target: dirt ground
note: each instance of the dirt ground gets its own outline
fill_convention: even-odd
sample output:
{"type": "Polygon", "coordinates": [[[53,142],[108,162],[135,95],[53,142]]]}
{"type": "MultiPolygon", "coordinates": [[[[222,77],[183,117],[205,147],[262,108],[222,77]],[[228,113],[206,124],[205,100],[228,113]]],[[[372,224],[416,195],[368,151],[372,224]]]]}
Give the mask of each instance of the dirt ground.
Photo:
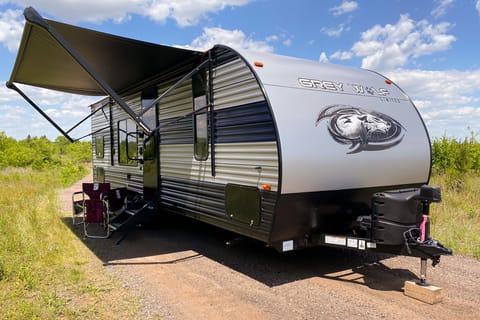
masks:
{"type": "MultiPolygon", "coordinates": [[[[93,252],[105,269],[139,300],[142,319],[369,319],[480,319],[480,261],[456,255],[442,258],[441,264],[434,268],[429,265],[427,282],[443,288],[444,299],[441,303],[430,305],[403,295],[404,281],[417,280],[420,264],[419,258],[366,254],[329,248],[317,248],[280,254],[256,241],[238,238],[233,234],[189,219],[178,217],[165,217],[153,225],[132,230],[123,241],[116,245],[122,234],[114,234],[107,240],[83,239],[80,228],[72,228],[83,243],[93,252]]],[[[71,193],[81,189],[80,181],[74,187],[61,191],[61,206],[66,213],[70,212],[71,193]]],[[[87,176],[83,181],[91,181],[91,176],[87,176]]]]}

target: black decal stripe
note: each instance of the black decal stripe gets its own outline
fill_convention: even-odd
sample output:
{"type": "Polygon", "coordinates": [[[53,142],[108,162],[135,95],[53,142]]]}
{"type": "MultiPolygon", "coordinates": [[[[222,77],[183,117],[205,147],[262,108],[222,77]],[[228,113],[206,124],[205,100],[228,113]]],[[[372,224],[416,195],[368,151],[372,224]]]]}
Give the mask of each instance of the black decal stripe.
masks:
{"type": "Polygon", "coordinates": [[[266,102],[261,100],[261,102],[253,103],[232,108],[228,108],[215,111],[215,143],[221,143],[248,142],[276,141],[275,129],[270,111],[266,102]]]}
{"type": "MultiPolygon", "coordinates": [[[[226,108],[214,111],[214,121],[215,143],[263,142],[276,140],[276,133],[272,117],[270,113],[270,109],[265,101],[253,103],[234,107],[226,108]]],[[[163,120],[166,125],[160,126],[160,145],[181,144],[188,144],[193,142],[193,132],[192,117],[187,117],[178,120],[172,119],[163,120]]]]}
{"type": "Polygon", "coordinates": [[[193,143],[193,126],[192,117],[188,117],[177,120],[173,119],[162,120],[165,124],[160,126],[160,145],[179,144],[184,144],[193,143]]]}

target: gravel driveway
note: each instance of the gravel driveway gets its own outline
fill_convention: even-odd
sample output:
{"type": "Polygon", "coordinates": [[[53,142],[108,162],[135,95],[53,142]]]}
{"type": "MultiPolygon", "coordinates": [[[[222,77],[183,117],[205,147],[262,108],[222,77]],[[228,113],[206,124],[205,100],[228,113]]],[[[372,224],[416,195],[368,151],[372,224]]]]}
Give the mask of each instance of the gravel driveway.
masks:
{"type": "MultiPolygon", "coordinates": [[[[148,319],[365,319],[480,319],[480,262],[470,258],[458,256],[444,257],[438,267],[428,269],[428,282],[443,288],[444,298],[440,304],[430,305],[403,295],[403,285],[406,280],[416,280],[420,267],[420,260],[416,258],[366,254],[329,248],[316,248],[280,254],[258,242],[238,237],[233,234],[186,218],[166,216],[151,226],[133,229],[120,244],[115,244],[122,234],[114,234],[109,240],[81,239],[98,258],[109,273],[134,295],[139,298],[143,318],[148,319]]],[[[69,210],[72,190],[81,190],[80,182],[73,187],[62,191],[61,201],[65,211],[69,210]]],[[[83,181],[91,181],[90,175],[83,181]]]]}

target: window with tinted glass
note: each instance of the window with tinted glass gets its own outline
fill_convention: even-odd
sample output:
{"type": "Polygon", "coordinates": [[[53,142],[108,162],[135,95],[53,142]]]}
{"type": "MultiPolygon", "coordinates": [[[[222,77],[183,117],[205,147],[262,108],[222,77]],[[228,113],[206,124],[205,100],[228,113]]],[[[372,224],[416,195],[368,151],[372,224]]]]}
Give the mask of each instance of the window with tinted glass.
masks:
{"type": "Polygon", "coordinates": [[[198,72],[192,79],[193,102],[194,116],[193,118],[194,122],[194,147],[195,159],[201,161],[207,160],[208,156],[208,120],[206,86],[206,79],[205,72],[198,72]]]}
{"type": "Polygon", "coordinates": [[[158,95],[156,86],[152,86],[146,88],[142,90],[141,97],[141,101],[142,111],[147,108],[150,108],[143,114],[142,119],[147,126],[151,129],[153,129],[157,126],[156,119],[156,107],[150,107],[151,103],[156,99],[158,95]]]}
{"type": "Polygon", "coordinates": [[[130,119],[126,119],[118,122],[118,160],[120,164],[133,165],[137,164],[138,153],[138,149],[137,128],[134,122],[130,119]]]}
{"type": "Polygon", "coordinates": [[[97,159],[101,159],[104,158],[104,137],[102,136],[100,137],[96,137],[95,140],[95,154],[97,159]]]}

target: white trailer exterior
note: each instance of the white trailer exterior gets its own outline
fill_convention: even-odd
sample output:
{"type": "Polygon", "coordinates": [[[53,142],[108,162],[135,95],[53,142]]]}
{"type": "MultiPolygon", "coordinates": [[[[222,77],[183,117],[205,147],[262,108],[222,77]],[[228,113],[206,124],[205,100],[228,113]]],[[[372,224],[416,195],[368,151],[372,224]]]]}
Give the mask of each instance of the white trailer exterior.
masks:
{"type": "Polygon", "coordinates": [[[23,83],[56,90],[84,94],[109,96],[91,106],[92,135],[94,174],[96,181],[105,181],[119,187],[126,186],[131,193],[141,196],[161,213],[170,212],[187,216],[263,241],[283,252],[314,245],[338,245],[362,250],[374,249],[438,260],[440,255],[452,252],[437,243],[418,243],[404,235],[421,228],[422,216],[428,216],[428,204],[441,200],[437,188],[421,187],[429,182],[431,163],[430,141],[425,125],[409,97],[392,81],[375,72],[217,45],[205,52],[156,45],[96,32],[42,19],[32,8],[25,11],[27,22],[18,57],[8,86],[21,92],[13,83],[23,83]],[[56,44],[44,45],[46,39],[56,44]]]}

